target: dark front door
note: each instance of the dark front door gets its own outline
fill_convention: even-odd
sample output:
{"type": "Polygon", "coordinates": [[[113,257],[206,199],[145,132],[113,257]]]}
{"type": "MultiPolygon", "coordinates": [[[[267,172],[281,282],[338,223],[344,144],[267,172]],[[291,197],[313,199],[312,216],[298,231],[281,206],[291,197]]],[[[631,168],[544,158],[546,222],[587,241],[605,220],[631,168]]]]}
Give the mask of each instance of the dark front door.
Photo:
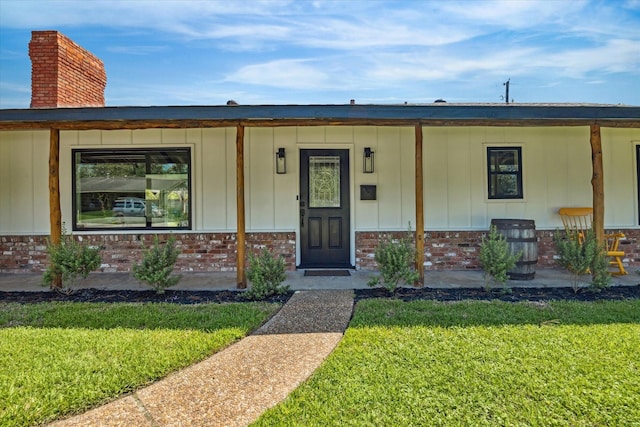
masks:
{"type": "Polygon", "coordinates": [[[301,150],[300,163],[300,215],[301,259],[300,268],[350,268],[350,225],[349,162],[348,150],[323,149],[321,150],[301,150]]]}

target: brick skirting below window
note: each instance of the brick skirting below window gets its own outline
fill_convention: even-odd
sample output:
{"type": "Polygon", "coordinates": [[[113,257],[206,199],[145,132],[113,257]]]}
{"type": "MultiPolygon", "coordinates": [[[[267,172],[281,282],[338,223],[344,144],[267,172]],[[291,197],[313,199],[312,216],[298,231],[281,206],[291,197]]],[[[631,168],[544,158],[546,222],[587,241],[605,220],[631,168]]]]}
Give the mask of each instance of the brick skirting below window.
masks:
{"type": "MultiPolygon", "coordinates": [[[[175,269],[183,272],[236,271],[236,233],[163,233],[158,235],[160,241],[165,241],[171,236],[176,237],[176,244],[181,252],[175,269]]],[[[102,265],[100,270],[104,272],[130,272],[133,264],[140,261],[144,249],[153,245],[154,235],[148,234],[121,234],[115,235],[93,234],[89,235],[83,234],[74,238],[101,248],[102,265]]],[[[48,236],[0,236],[0,272],[9,273],[43,272],[48,264],[46,249],[48,236]]],[[[295,270],[295,232],[277,232],[275,233],[246,233],[247,254],[251,251],[257,253],[261,248],[266,247],[278,255],[284,256],[288,270],[295,270]]]]}
{"type": "MultiPolygon", "coordinates": [[[[183,272],[236,271],[236,233],[164,233],[158,235],[161,241],[165,241],[173,235],[181,252],[176,269],[183,272]]],[[[479,247],[482,237],[487,232],[475,231],[431,231],[425,233],[425,270],[450,270],[479,269],[478,256],[479,247]]],[[[153,244],[153,234],[89,234],[75,237],[102,248],[102,272],[130,272],[133,264],[140,261],[144,248],[153,244]]],[[[0,273],[44,272],[48,262],[46,251],[47,236],[23,236],[0,236],[0,273]]],[[[278,232],[274,233],[246,233],[247,251],[258,252],[262,247],[266,247],[278,255],[284,256],[288,270],[295,270],[296,237],[294,232],[278,232]]],[[[356,232],[356,265],[358,269],[376,270],[374,257],[375,249],[382,239],[405,237],[407,232],[356,232]]],[[[606,232],[623,232],[627,237],[620,242],[620,249],[625,252],[624,264],[632,274],[636,267],[640,267],[640,229],[619,229],[606,232]]],[[[536,233],[538,240],[538,269],[557,267],[554,257],[553,231],[538,231],[536,233]]]]}

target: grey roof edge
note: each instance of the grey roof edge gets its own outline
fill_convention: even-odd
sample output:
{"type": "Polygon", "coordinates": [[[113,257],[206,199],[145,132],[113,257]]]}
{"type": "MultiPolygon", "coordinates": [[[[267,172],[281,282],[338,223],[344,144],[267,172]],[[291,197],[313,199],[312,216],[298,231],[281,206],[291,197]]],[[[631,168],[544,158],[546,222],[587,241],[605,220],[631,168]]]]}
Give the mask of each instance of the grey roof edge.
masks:
{"type": "Polygon", "coordinates": [[[368,104],[330,105],[245,105],[223,106],[158,106],[104,107],[31,109],[0,109],[0,124],[6,123],[37,122],[45,123],[70,122],[152,121],[156,120],[175,121],[201,120],[205,121],[298,120],[394,120],[402,121],[419,120],[467,121],[472,120],[532,121],[539,120],[610,121],[640,121],[640,106],[593,104],[460,104],[437,103],[424,105],[418,104],[390,105],[368,104]]]}

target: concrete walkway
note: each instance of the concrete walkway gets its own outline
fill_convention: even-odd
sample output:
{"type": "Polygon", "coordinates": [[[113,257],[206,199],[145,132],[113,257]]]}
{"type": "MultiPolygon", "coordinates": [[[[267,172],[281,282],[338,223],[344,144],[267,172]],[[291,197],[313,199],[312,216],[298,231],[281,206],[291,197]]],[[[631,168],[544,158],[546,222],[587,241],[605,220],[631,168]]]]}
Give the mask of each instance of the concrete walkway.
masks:
{"type": "MultiPolygon", "coordinates": [[[[367,283],[375,272],[349,270],[350,276],[311,277],[303,275],[305,270],[287,271],[286,283],[293,290],[368,289],[367,283]]],[[[205,273],[183,273],[180,282],[171,290],[236,290],[236,272],[207,272],[205,273]]],[[[484,286],[483,272],[478,270],[462,271],[425,271],[425,287],[438,288],[479,288],[484,286]]],[[[88,278],[74,286],[74,289],[85,288],[135,290],[146,290],[151,289],[132,278],[131,273],[91,273],[88,278]]],[[[541,269],[536,272],[534,280],[506,282],[509,287],[571,287],[571,277],[567,271],[555,269],[541,269]]],[[[0,273],[0,291],[47,291],[47,287],[42,286],[42,274],[28,273],[21,274],[0,273]]],[[[612,286],[626,285],[630,286],[640,284],[640,277],[633,268],[629,268],[629,274],[625,276],[612,276],[612,286]]]]}
{"type": "Polygon", "coordinates": [[[353,306],[353,292],[348,290],[325,290],[321,291],[297,291],[273,318],[254,333],[203,361],[125,397],[80,415],[51,424],[51,426],[94,426],[98,427],[119,426],[244,426],[255,420],[266,410],[282,400],[312,373],[337,345],[350,320],[353,306]]]}

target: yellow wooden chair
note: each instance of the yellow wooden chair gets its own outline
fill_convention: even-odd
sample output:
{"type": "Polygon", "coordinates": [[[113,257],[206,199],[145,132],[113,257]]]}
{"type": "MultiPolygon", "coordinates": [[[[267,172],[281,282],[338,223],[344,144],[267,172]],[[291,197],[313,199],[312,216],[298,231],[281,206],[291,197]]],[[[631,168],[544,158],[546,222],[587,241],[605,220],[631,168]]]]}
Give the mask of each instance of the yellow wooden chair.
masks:
{"type": "Polygon", "coordinates": [[[621,233],[617,233],[613,234],[606,234],[604,237],[605,248],[607,252],[607,256],[611,258],[609,263],[611,267],[617,268],[617,271],[614,270],[611,274],[616,275],[626,275],[627,273],[625,270],[621,258],[625,257],[624,251],[619,250],[619,243],[620,239],[624,239],[626,236],[621,233]]]}
{"type": "Polygon", "coordinates": [[[582,244],[585,238],[586,232],[591,226],[593,218],[593,209],[589,207],[577,207],[573,208],[561,208],[559,211],[567,236],[571,237],[577,235],[580,243],[582,244]]]}
{"type": "MultiPolygon", "coordinates": [[[[559,212],[566,232],[568,236],[572,236],[577,235],[580,243],[584,242],[587,230],[591,227],[593,219],[593,209],[590,207],[580,207],[568,208],[560,208],[559,212]]],[[[605,249],[607,252],[607,256],[611,258],[609,262],[610,266],[616,269],[610,273],[616,275],[627,275],[621,260],[625,253],[619,249],[619,241],[626,236],[620,232],[614,234],[605,234],[604,239],[605,249]]]]}

